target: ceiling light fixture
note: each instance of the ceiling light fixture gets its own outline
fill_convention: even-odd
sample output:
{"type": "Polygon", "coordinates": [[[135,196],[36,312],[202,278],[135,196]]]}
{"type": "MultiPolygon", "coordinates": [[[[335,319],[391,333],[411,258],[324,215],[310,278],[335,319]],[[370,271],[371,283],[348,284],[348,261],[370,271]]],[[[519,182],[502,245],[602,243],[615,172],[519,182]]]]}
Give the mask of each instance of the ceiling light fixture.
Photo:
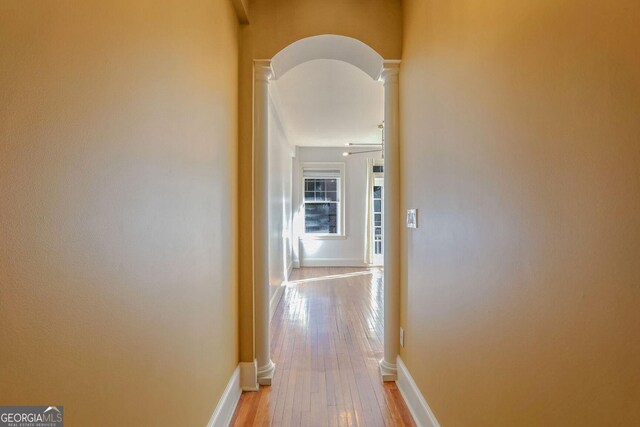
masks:
{"type": "Polygon", "coordinates": [[[370,150],[358,151],[346,151],[341,154],[345,157],[356,154],[380,152],[384,159],[384,121],[378,125],[378,129],[381,129],[381,144],[368,144],[346,143],[345,146],[350,147],[361,147],[363,148],[380,147],[375,149],[370,150]]]}
{"type": "Polygon", "coordinates": [[[375,147],[382,146],[382,144],[380,143],[346,143],[345,146],[350,147],[375,147]]]}

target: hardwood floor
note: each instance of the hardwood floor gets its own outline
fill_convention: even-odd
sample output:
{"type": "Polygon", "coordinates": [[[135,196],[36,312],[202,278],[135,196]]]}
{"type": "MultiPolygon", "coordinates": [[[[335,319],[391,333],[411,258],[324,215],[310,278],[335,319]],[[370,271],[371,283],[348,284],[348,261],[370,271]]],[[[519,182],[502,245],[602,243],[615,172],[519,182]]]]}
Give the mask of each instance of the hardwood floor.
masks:
{"type": "Polygon", "coordinates": [[[243,392],[231,425],[240,426],[409,426],[415,425],[395,383],[382,383],[377,364],[383,353],[383,301],[382,272],[378,269],[334,268],[306,268],[296,270],[271,322],[271,337],[272,359],[277,365],[272,387],[261,387],[259,392],[243,392]]]}

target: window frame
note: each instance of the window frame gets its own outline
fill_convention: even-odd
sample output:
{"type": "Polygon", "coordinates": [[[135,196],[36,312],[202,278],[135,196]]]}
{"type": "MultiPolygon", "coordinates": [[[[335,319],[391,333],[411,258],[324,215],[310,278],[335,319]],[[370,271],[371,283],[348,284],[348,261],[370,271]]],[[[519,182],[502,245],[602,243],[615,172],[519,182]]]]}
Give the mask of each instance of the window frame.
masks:
{"type": "Polygon", "coordinates": [[[300,165],[300,189],[299,194],[302,213],[302,239],[321,240],[346,239],[346,234],[345,220],[346,216],[346,194],[345,163],[341,162],[305,162],[300,165]],[[337,196],[337,233],[306,233],[306,226],[305,177],[305,171],[321,171],[325,172],[335,170],[339,171],[339,182],[337,188],[338,191],[337,196]]]}

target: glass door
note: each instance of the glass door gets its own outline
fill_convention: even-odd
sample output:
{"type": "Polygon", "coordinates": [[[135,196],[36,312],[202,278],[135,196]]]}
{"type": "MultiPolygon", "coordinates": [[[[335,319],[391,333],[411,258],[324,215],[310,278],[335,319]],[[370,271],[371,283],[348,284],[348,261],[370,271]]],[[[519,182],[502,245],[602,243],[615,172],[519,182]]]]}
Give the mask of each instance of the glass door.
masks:
{"type": "Polygon", "coordinates": [[[376,174],[373,188],[372,201],[373,199],[372,208],[372,214],[373,222],[372,220],[373,250],[373,265],[383,265],[383,208],[384,186],[384,179],[376,174]]]}

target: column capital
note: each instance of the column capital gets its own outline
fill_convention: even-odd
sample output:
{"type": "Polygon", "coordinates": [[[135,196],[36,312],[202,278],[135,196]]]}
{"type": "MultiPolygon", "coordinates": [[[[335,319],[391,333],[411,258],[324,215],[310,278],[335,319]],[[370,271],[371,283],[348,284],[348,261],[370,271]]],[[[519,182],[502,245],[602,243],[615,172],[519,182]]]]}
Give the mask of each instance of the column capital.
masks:
{"type": "Polygon", "coordinates": [[[400,60],[396,61],[384,61],[383,68],[380,75],[379,80],[385,84],[389,82],[397,82],[399,74],[400,68],[400,60]]]}
{"type": "Polygon", "coordinates": [[[257,81],[268,81],[272,78],[274,74],[272,69],[270,60],[254,60],[254,79],[257,81]]]}

